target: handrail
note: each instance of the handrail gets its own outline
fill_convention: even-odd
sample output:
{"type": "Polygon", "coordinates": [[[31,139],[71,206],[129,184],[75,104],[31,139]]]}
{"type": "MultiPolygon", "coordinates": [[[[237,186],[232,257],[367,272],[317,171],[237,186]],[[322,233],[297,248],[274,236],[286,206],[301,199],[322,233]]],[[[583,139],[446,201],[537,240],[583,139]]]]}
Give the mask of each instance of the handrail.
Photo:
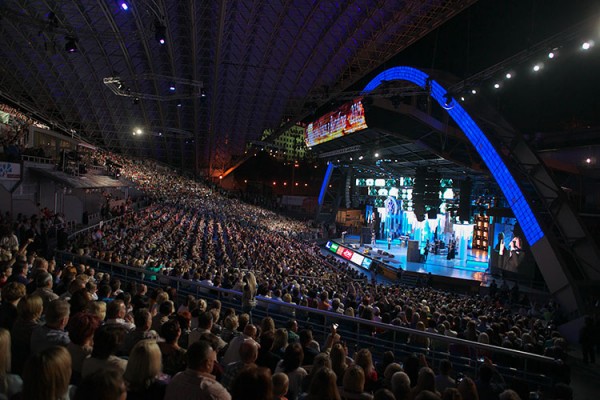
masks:
{"type": "MultiPolygon", "coordinates": [[[[298,313],[307,312],[338,321],[343,321],[350,322],[354,324],[366,325],[388,331],[391,330],[396,332],[425,337],[438,342],[442,342],[454,344],[460,344],[472,348],[485,351],[504,354],[519,359],[524,359],[546,363],[552,363],[556,361],[552,358],[517,350],[446,336],[435,333],[373,321],[362,319],[358,317],[353,317],[333,312],[283,302],[263,297],[257,297],[257,303],[293,309],[298,313]]],[[[107,265],[147,276],[155,276],[159,282],[161,281],[168,280],[170,284],[177,282],[179,286],[194,286],[198,287],[204,291],[214,291],[233,296],[241,297],[241,292],[234,290],[207,285],[203,283],[165,275],[144,269],[105,261],[86,256],[81,256],[58,250],[55,252],[68,257],[76,257],[81,260],[107,265]]]]}

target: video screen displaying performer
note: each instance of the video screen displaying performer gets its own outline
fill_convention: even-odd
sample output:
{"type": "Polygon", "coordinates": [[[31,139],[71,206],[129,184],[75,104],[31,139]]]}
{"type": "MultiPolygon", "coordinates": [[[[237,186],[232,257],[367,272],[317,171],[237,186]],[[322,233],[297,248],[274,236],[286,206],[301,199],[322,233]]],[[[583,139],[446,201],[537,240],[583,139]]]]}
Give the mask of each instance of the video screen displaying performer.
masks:
{"type": "Polygon", "coordinates": [[[493,255],[492,255],[494,267],[507,271],[517,273],[525,257],[524,241],[522,232],[515,218],[500,218],[494,225],[494,230],[495,236],[493,246],[493,255]]]}

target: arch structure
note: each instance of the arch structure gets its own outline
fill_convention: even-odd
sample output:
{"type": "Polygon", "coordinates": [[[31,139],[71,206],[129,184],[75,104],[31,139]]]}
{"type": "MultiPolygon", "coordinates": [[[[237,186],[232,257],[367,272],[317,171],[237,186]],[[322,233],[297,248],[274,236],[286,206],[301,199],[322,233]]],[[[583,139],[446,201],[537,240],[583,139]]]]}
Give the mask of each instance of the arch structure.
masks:
{"type": "Polygon", "coordinates": [[[372,79],[363,89],[362,94],[366,95],[384,83],[394,81],[408,81],[429,91],[431,97],[439,103],[448,113],[472,143],[501,189],[521,227],[534,257],[550,291],[568,314],[574,316],[582,303],[578,288],[556,247],[552,245],[552,233],[544,230],[535,215],[521,186],[514,177],[505,159],[483,131],[459,103],[448,94],[447,90],[434,80],[426,73],[413,67],[399,66],[385,70],[372,79]]]}

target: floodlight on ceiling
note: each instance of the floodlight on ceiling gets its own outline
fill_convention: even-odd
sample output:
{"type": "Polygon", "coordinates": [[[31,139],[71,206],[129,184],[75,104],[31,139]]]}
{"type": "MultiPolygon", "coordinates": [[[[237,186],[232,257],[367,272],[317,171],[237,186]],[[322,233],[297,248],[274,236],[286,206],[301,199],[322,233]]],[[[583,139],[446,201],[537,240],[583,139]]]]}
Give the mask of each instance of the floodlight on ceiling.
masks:
{"type": "Polygon", "coordinates": [[[157,21],[156,23],[155,21],[155,38],[158,43],[162,45],[166,44],[166,28],[164,25],[157,21]]]}
{"type": "Polygon", "coordinates": [[[68,37],[70,36],[66,37],[65,47],[65,51],[69,53],[73,53],[78,51],[77,44],[77,40],[73,37],[68,37]]]}
{"type": "Polygon", "coordinates": [[[583,43],[582,42],[581,49],[584,50],[588,50],[593,46],[593,42],[591,41],[587,41],[583,43]]]}
{"type": "Polygon", "coordinates": [[[129,10],[129,6],[127,2],[123,1],[120,4],[120,8],[125,11],[128,11],[129,10]]]}
{"type": "Polygon", "coordinates": [[[508,73],[505,75],[506,79],[510,79],[514,76],[510,73],[508,73]]]}

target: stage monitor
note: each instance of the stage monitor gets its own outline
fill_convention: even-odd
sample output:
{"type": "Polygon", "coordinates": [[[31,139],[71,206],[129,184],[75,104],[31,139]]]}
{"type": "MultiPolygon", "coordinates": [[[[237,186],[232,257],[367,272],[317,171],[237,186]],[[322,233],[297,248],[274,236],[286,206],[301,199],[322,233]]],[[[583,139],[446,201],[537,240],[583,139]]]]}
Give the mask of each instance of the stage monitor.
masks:
{"type": "Polygon", "coordinates": [[[325,115],[313,122],[309,123],[305,131],[305,142],[308,147],[312,147],[349,134],[361,130],[368,128],[365,119],[364,108],[360,97],[341,106],[336,110],[325,115]]]}

